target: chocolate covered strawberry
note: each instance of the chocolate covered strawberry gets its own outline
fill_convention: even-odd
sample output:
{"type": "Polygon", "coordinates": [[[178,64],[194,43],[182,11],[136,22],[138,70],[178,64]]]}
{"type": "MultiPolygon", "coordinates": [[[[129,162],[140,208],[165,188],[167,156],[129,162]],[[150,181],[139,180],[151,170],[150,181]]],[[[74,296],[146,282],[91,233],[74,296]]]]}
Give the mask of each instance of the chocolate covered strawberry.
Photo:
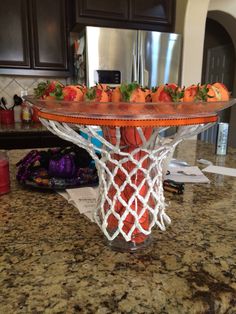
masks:
{"type": "Polygon", "coordinates": [[[183,101],[186,102],[193,102],[204,101],[208,101],[206,100],[212,96],[210,95],[209,94],[209,90],[208,85],[207,85],[194,84],[184,89],[184,94],[183,101]]]}
{"type": "Polygon", "coordinates": [[[229,100],[229,96],[230,94],[228,90],[224,84],[222,83],[217,82],[213,84],[207,84],[208,92],[208,96],[207,100],[208,102],[219,101],[227,101],[229,100]]]}
{"type": "Polygon", "coordinates": [[[81,85],[69,85],[65,87],[64,87],[62,91],[62,94],[61,99],[65,100],[66,101],[83,101],[84,99],[84,95],[86,91],[86,90],[85,86],[81,85]]]}
{"type": "Polygon", "coordinates": [[[122,96],[122,100],[126,102],[139,102],[144,103],[145,101],[146,94],[145,90],[140,87],[135,81],[134,83],[126,84],[121,84],[120,89],[121,94],[122,96]]]}
{"type": "Polygon", "coordinates": [[[116,103],[117,103],[122,101],[122,94],[119,86],[115,87],[113,90],[112,88],[111,97],[111,102],[116,103]]]}
{"type": "Polygon", "coordinates": [[[152,99],[152,102],[181,102],[184,94],[183,89],[182,89],[177,85],[173,83],[168,84],[162,85],[161,85],[155,89],[154,88],[151,95],[152,99]]]}
{"type": "Polygon", "coordinates": [[[145,102],[151,102],[152,100],[151,93],[152,93],[151,89],[150,89],[146,87],[142,88],[142,89],[145,95],[145,102]]]}
{"type": "Polygon", "coordinates": [[[47,80],[46,82],[40,82],[36,88],[34,90],[34,94],[36,97],[37,98],[46,99],[44,100],[51,99],[60,99],[62,94],[62,92],[63,84],[59,82],[54,80],[52,81],[47,80]]]}
{"type": "Polygon", "coordinates": [[[98,84],[88,89],[85,95],[85,100],[88,101],[106,102],[109,102],[111,99],[111,91],[109,87],[105,84],[98,84]]]}

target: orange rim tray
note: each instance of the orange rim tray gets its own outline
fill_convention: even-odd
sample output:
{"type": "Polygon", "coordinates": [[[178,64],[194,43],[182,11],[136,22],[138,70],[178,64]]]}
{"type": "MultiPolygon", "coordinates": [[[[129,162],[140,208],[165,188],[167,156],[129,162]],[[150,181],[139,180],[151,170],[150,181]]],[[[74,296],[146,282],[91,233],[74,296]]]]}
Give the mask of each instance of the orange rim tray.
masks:
{"type": "Polygon", "coordinates": [[[78,102],[71,102],[52,100],[41,100],[28,96],[25,99],[38,109],[37,115],[44,119],[73,124],[107,126],[130,127],[148,127],[171,126],[177,126],[212,123],[217,121],[218,117],[218,112],[231,106],[236,102],[235,98],[229,101],[219,102],[177,103],[127,103],[123,102],[119,103],[78,102]]]}

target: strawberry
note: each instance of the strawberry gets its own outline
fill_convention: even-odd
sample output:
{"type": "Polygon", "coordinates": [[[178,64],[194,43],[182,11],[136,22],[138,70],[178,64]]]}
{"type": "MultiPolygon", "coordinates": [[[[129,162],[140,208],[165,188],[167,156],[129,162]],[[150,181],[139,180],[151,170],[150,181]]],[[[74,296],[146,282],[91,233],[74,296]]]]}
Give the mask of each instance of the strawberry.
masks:
{"type": "Polygon", "coordinates": [[[112,90],[111,97],[111,101],[115,103],[123,101],[122,100],[122,94],[120,90],[120,87],[116,86],[118,87],[116,87],[112,90]]]}
{"type": "Polygon", "coordinates": [[[73,101],[76,97],[77,93],[75,89],[70,86],[66,86],[63,90],[62,92],[63,94],[63,100],[68,101],[73,101]]]}
{"type": "Polygon", "coordinates": [[[203,101],[207,101],[208,98],[211,98],[211,94],[210,96],[209,91],[208,85],[204,85],[200,86],[200,84],[194,85],[196,84],[194,84],[184,89],[184,94],[183,101],[186,102],[192,102],[203,101]]]}
{"type": "Polygon", "coordinates": [[[130,102],[136,102],[145,103],[145,100],[146,94],[142,88],[139,87],[137,88],[131,93],[130,102]]]}
{"type": "Polygon", "coordinates": [[[136,102],[145,103],[145,99],[148,95],[149,92],[150,91],[145,88],[142,88],[135,82],[128,84],[121,84],[120,89],[121,94],[122,96],[122,100],[126,102],[136,102]]]}
{"type": "Polygon", "coordinates": [[[153,90],[151,95],[153,103],[154,102],[179,102],[182,100],[184,92],[183,91],[178,85],[171,83],[170,84],[160,85],[158,88],[154,89],[153,90]]]}
{"type": "Polygon", "coordinates": [[[98,84],[88,89],[86,93],[85,98],[88,101],[107,102],[109,102],[111,98],[111,90],[104,84],[98,84]]]}
{"type": "Polygon", "coordinates": [[[158,102],[159,100],[159,96],[161,89],[163,85],[159,86],[161,87],[153,87],[151,93],[151,101],[154,102],[158,102]]]}
{"type": "Polygon", "coordinates": [[[62,99],[64,99],[66,101],[83,101],[84,99],[84,97],[85,87],[81,85],[69,85],[65,87],[64,87],[62,91],[62,99]]]}
{"type": "Polygon", "coordinates": [[[142,89],[145,95],[145,102],[151,102],[152,98],[151,100],[151,90],[149,88],[145,87],[143,88],[142,89]]]}
{"type": "Polygon", "coordinates": [[[197,94],[198,92],[199,87],[200,86],[192,84],[194,85],[189,86],[188,88],[184,89],[184,93],[183,102],[194,102],[197,94]]]}
{"type": "Polygon", "coordinates": [[[183,96],[183,90],[175,84],[166,84],[163,91],[161,91],[160,96],[160,101],[167,101],[180,102],[182,100],[183,96]],[[172,100],[169,100],[170,99],[172,100]]]}
{"type": "Polygon", "coordinates": [[[169,91],[173,89],[167,89],[167,87],[165,87],[161,90],[163,91],[160,91],[159,97],[159,101],[164,102],[172,102],[172,98],[169,92],[169,91]]]}
{"type": "Polygon", "coordinates": [[[54,93],[57,88],[57,85],[62,86],[56,81],[51,81],[48,86],[46,91],[46,95],[50,95],[50,93],[54,93]]]}
{"type": "Polygon", "coordinates": [[[219,90],[221,94],[221,101],[228,101],[230,97],[230,93],[227,88],[223,83],[217,82],[213,84],[214,87],[219,89],[219,90]]]}
{"type": "Polygon", "coordinates": [[[224,84],[222,83],[217,82],[213,84],[208,84],[207,86],[209,90],[209,95],[207,96],[211,96],[207,99],[208,102],[217,101],[227,101],[229,100],[229,96],[230,94],[228,90],[224,84]]]}
{"type": "Polygon", "coordinates": [[[34,90],[34,95],[37,97],[35,98],[50,99],[61,99],[62,93],[63,84],[57,81],[49,81],[49,80],[45,82],[40,82],[36,88],[34,90]]]}

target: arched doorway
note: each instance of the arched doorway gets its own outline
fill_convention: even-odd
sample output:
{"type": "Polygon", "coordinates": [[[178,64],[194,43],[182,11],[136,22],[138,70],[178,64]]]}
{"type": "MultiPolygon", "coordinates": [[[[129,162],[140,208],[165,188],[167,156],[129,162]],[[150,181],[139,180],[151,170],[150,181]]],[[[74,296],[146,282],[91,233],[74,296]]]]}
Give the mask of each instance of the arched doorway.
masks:
{"type": "Polygon", "coordinates": [[[210,18],[207,18],[206,23],[204,45],[203,57],[202,78],[202,83],[213,83],[219,81],[225,84],[229,89],[232,93],[233,86],[234,76],[234,71],[231,70],[235,68],[235,55],[234,48],[232,40],[230,36],[223,26],[218,22],[210,18]]]}
{"type": "MultiPolygon", "coordinates": [[[[202,83],[208,83],[221,82],[225,84],[233,95],[233,91],[235,76],[235,71],[234,71],[236,63],[235,60],[235,51],[233,42],[231,37],[225,28],[216,20],[212,19],[208,15],[206,22],[204,45],[203,59],[202,74],[202,83]]],[[[209,142],[214,144],[216,140],[217,130],[217,126],[215,126],[204,132],[199,135],[199,139],[209,142]]],[[[229,123],[231,116],[231,110],[229,109],[223,111],[220,116],[220,121],[229,123]]]]}

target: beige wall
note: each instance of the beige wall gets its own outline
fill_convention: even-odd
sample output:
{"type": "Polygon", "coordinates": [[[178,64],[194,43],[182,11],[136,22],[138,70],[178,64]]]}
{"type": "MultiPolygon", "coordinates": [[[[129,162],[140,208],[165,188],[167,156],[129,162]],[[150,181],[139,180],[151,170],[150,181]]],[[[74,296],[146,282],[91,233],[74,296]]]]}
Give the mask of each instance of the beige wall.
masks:
{"type": "MultiPolygon", "coordinates": [[[[175,32],[183,34],[183,56],[181,74],[181,84],[187,86],[201,81],[203,57],[203,49],[205,33],[205,23],[208,14],[212,18],[221,23],[223,27],[227,30],[232,39],[236,52],[236,0],[177,0],[176,15],[176,21],[175,32]]],[[[232,146],[236,147],[236,104],[231,109],[229,143],[232,146]]],[[[236,69],[232,69],[235,78],[233,94],[234,98],[236,95],[236,69]]]]}
{"type": "Polygon", "coordinates": [[[236,17],[236,1],[234,0],[211,0],[209,6],[209,10],[218,10],[226,12],[230,14],[232,14],[232,16],[236,17]]]}
{"type": "Polygon", "coordinates": [[[183,56],[181,76],[182,77],[181,81],[182,85],[188,86],[192,84],[197,83],[201,81],[202,66],[203,54],[203,50],[205,31],[205,25],[207,14],[209,4],[210,0],[177,0],[176,23],[175,31],[179,33],[183,34],[183,56]]]}
{"type": "Polygon", "coordinates": [[[213,11],[221,11],[221,13],[217,12],[215,19],[219,21],[226,29],[232,37],[236,48],[236,42],[235,25],[233,25],[229,18],[225,18],[227,14],[231,15],[233,20],[236,18],[236,0],[176,0],[176,19],[175,32],[183,34],[183,51],[182,74],[182,85],[188,85],[202,81],[201,80],[204,38],[205,36],[205,24],[208,12],[213,15],[213,11]]]}
{"type": "Polygon", "coordinates": [[[175,28],[175,32],[183,35],[184,24],[185,20],[186,9],[188,1],[189,0],[176,0],[176,15],[175,28]]]}

